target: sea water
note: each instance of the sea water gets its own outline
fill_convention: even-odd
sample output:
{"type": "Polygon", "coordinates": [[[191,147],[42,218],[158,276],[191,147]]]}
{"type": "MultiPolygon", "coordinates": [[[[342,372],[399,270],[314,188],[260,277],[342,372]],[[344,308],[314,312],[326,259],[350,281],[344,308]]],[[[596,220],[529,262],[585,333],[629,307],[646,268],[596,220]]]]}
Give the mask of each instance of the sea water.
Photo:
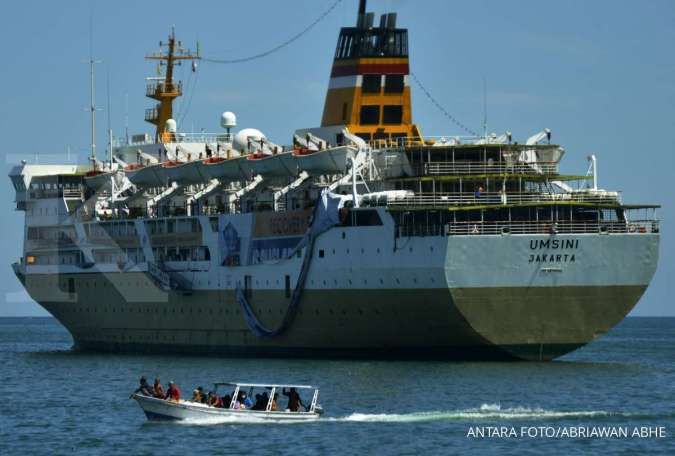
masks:
{"type": "Polygon", "coordinates": [[[606,336],[555,362],[442,362],[281,359],[82,353],[73,350],[70,334],[52,318],[0,318],[0,454],[243,454],[421,454],[504,453],[522,454],[653,453],[675,454],[675,318],[628,318],[606,336]],[[135,401],[128,399],[143,374],[151,381],[159,376],[165,386],[172,379],[187,397],[194,388],[218,381],[318,384],[325,414],[318,422],[289,424],[244,422],[219,419],[182,422],[148,422],[135,401]]]}

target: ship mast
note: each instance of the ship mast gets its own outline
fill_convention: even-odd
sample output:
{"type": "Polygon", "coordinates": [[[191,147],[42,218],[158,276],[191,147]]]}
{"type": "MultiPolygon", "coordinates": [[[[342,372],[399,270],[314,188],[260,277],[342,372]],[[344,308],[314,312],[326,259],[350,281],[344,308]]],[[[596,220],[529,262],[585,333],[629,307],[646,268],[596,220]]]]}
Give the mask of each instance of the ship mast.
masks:
{"type": "Polygon", "coordinates": [[[91,153],[89,160],[92,162],[93,170],[96,171],[96,112],[100,109],[96,107],[95,100],[95,65],[103,62],[99,60],[94,60],[91,54],[87,63],[90,65],[90,105],[89,109],[90,113],[91,139],[91,153]]]}
{"type": "Polygon", "coordinates": [[[199,51],[193,53],[189,50],[183,49],[181,41],[176,41],[173,26],[167,43],[160,42],[160,52],[146,55],[146,60],[157,60],[160,67],[166,66],[164,75],[157,78],[148,78],[151,82],[147,84],[146,96],[160,102],[152,109],[146,110],[145,120],[156,126],[155,141],[167,142],[171,140],[170,133],[166,131],[166,122],[173,117],[173,109],[172,104],[174,99],[182,95],[182,85],[180,81],[175,83],[173,77],[174,65],[180,65],[182,60],[200,60],[199,51]]]}

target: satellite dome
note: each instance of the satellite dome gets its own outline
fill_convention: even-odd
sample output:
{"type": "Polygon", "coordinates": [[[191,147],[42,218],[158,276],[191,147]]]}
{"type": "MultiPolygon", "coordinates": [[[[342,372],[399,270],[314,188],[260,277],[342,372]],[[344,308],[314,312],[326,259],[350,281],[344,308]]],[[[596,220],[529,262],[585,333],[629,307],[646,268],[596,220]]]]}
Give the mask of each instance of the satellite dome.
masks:
{"type": "Polygon", "coordinates": [[[247,150],[248,148],[249,140],[254,141],[259,141],[266,138],[264,134],[258,130],[253,128],[248,128],[241,130],[234,135],[233,145],[236,150],[247,150]]]}
{"type": "Polygon", "coordinates": [[[170,118],[170,119],[167,120],[165,126],[167,131],[171,133],[176,133],[177,129],[177,124],[175,120],[170,118]]]}
{"type": "Polygon", "coordinates": [[[226,129],[228,129],[236,127],[236,115],[229,111],[227,111],[222,113],[221,118],[221,126],[226,129]]]}

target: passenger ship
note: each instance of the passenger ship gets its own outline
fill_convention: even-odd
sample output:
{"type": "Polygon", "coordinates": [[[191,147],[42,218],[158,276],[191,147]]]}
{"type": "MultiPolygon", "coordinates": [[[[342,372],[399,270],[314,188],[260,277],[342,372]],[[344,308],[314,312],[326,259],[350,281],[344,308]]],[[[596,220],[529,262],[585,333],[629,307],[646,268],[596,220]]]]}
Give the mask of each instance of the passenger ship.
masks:
{"type": "Polygon", "coordinates": [[[183,93],[181,83],[173,78],[174,65],[181,60],[194,61],[200,57],[183,48],[172,33],[160,52],[147,57],[163,63],[163,76],[149,79],[146,95],[158,102],[144,117],[156,127],[154,138],[144,134],[111,148],[109,159],[80,165],[21,164],[10,171],[18,210],[26,212],[23,257],[12,267],[30,295],[70,331],[77,349],[103,351],[184,352],[250,356],[310,356],[550,360],[591,342],[620,322],[637,303],[655,273],[660,235],[654,205],[624,205],[620,193],[598,189],[595,157],[589,157],[589,172],[578,175],[560,174],[559,165],[565,150],[552,142],[549,129],[518,143],[509,134],[474,137],[428,137],[413,123],[407,30],[396,26],[396,13],[382,15],[378,26],[361,0],[356,26],[340,30],[320,127],[296,130],[291,146],[276,145],[255,129],[237,130],[235,114],[223,113],[221,134],[181,133],[173,118],[172,102],[183,93]]]}

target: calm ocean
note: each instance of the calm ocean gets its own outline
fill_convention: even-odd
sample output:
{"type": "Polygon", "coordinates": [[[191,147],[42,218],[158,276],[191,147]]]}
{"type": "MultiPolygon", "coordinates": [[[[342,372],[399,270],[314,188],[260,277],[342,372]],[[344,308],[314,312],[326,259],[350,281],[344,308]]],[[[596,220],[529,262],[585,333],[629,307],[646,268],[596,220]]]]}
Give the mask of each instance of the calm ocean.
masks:
{"type": "Polygon", "coordinates": [[[458,454],[462,453],[565,454],[607,453],[612,454],[660,453],[675,454],[675,318],[629,318],[603,338],[558,361],[545,363],[478,363],[244,359],[174,356],[107,355],[72,352],[69,333],[52,318],[0,318],[0,454],[211,454],[226,453],[279,454],[458,454]],[[141,374],[167,382],[174,379],[185,395],[196,386],[219,380],[316,384],[321,387],[320,400],[327,414],[319,422],[300,424],[255,424],[204,422],[181,423],[148,423],[137,404],[128,398],[141,374]],[[573,438],[574,432],[625,432],[628,436],[573,438]],[[665,437],[629,436],[642,429],[665,428],[665,437]]]}

